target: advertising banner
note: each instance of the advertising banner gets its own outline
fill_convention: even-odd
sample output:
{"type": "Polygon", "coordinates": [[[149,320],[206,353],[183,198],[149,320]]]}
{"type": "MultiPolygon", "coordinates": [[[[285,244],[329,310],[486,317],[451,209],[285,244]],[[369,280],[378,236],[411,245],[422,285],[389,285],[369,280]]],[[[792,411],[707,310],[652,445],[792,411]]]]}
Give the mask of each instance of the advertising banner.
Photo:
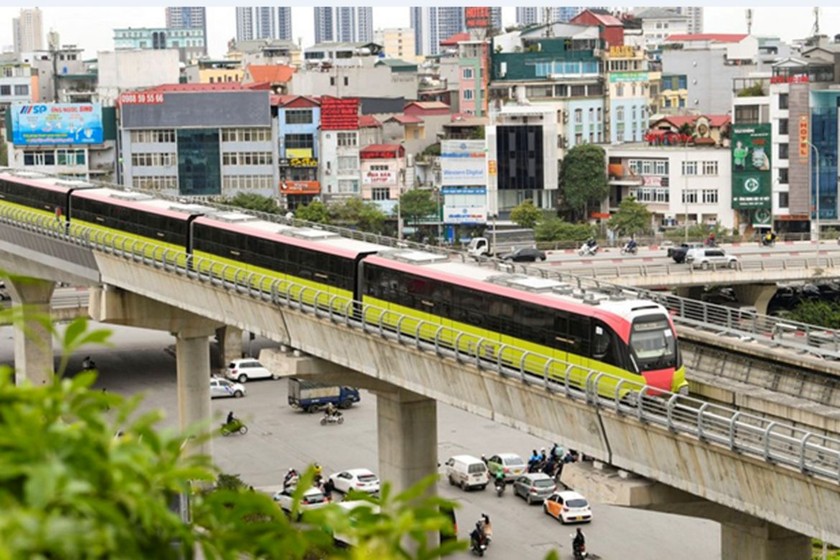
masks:
{"type": "Polygon", "coordinates": [[[772,211],[768,209],[758,209],[752,211],[752,223],[753,227],[760,228],[772,228],[773,224],[772,211]]]}
{"type": "Polygon", "coordinates": [[[87,103],[63,104],[59,103],[37,104],[17,104],[12,104],[12,142],[17,145],[97,144],[104,142],[101,104],[87,103]]]}
{"type": "Polygon", "coordinates": [[[482,203],[481,205],[469,206],[464,205],[456,206],[444,205],[443,212],[443,222],[447,224],[482,224],[487,222],[487,217],[486,206],[482,203]]]}
{"type": "Polygon", "coordinates": [[[487,179],[486,148],[485,140],[447,140],[441,142],[441,154],[440,158],[441,170],[441,186],[486,186],[487,179]]]}
{"type": "Polygon", "coordinates": [[[732,135],[732,209],[771,209],[771,187],[772,183],[770,171],[771,165],[771,124],[757,124],[753,125],[734,125],[732,135]]]}
{"type": "Polygon", "coordinates": [[[396,184],[397,180],[397,177],[395,172],[388,170],[369,170],[363,173],[363,184],[371,185],[386,184],[396,184]]]}

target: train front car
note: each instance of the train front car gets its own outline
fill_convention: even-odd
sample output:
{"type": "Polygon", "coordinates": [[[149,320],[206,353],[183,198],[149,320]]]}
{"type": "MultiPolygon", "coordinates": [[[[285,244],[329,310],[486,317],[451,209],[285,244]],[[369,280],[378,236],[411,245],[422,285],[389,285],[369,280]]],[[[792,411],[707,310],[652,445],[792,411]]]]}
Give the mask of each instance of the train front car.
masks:
{"type": "Polygon", "coordinates": [[[685,370],[681,357],[674,325],[665,308],[658,304],[645,301],[631,302],[627,317],[630,323],[630,330],[628,334],[628,347],[632,364],[649,387],[680,394],[688,394],[688,384],[685,377],[685,370]]]}

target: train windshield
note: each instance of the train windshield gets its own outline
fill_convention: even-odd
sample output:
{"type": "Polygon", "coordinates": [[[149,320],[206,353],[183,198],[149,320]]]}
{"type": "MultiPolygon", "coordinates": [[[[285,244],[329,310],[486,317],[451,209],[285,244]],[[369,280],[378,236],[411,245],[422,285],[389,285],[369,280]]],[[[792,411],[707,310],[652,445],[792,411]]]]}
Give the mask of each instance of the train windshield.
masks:
{"type": "Polygon", "coordinates": [[[646,371],[663,369],[675,367],[677,357],[675,336],[667,317],[663,315],[654,315],[637,318],[633,324],[630,339],[630,345],[635,363],[640,371],[646,371]]]}

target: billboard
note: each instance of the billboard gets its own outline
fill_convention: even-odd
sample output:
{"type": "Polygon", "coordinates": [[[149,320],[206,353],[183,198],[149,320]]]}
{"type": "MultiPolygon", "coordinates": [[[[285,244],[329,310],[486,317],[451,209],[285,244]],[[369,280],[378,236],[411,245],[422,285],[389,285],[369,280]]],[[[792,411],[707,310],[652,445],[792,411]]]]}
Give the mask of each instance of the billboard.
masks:
{"type": "Polygon", "coordinates": [[[104,142],[101,104],[83,103],[65,104],[61,103],[31,104],[14,103],[12,107],[12,142],[16,145],[98,144],[104,142]]]}
{"type": "Polygon", "coordinates": [[[441,154],[440,158],[441,172],[441,186],[486,186],[487,178],[486,145],[484,140],[443,140],[441,144],[441,154]]]}
{"type": "Polygon", "coordinates": [[[771,209],[771,189],[772,185],[771,172],[771,124],[740,125],[733,125],[731,145],[732,149],[732,209],[771,209]]]}
{"type": "Polygon", "coordinates": [[[490,7],[468,6],[464,8],[465,20],[465,26],[467,29],[480,28],[490,28],[492,25],[492,12],[490,7]]]}
{"type": "Polygon", "coordinates": [[[357,130],[359,127],[359,98],[338,98],[326,96],[322,96],[321,101],[321,130],[357,130]]]}

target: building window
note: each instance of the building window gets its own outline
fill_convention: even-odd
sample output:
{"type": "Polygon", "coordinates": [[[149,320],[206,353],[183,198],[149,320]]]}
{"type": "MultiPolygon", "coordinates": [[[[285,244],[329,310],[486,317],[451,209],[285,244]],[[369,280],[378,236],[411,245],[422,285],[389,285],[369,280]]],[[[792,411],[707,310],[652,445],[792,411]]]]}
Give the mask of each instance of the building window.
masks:
{"type": "Polygon", "coordinates": [[[267,128],[237,128],[232,129],[222,129],[221,133],[223,142],[265,142],[271,140],[271,131],[267,128]]]}
{"type": "Polygon", "coordinates": [[[9,85],[0,85],[0,96],[10,96],[11,94],[11,86],[9,85]]]}
{"type": "Polygon", "coordinates": [[[779,119],[778,122],[778,133],[781,135],[788,135],[789,120],[787,119],[779,119]]]}
{"type": "Polygon", "coordinates": [[[624,107],[617,107],[616,110],[616,120],[619,122],[624,121],[624,107]]]}
{"type": "Polygon", "coordinates": [[[132,143],[175,143],[175,134],[174,130],[160,129],[153,129],[151,130],[132,130],[130,133],[130,138],[132,143]]]}
{"type": "Polygon", "coordinates": [[[390,200],[390,188],[383,188],[379,187],[372,189],[372,200],[379,201],[390,200]]]}
{"type": "Polygon", "coordinates": [[[690,175],[694,176],[697,175],[697,161],[682,161],[682,175],[690,175]]]}
{"type": "Polygon", "coordinates": [[[244,166],[265,165],[271,165],[273,161],[271,152],[224,152],[222,155],[222,165],[244,166]]]}
{"type": "Polygon", "coordinates": [[[25,84],[21,85],[14,85],[14,94],[17,96],[28,96],[29,94],[29,86],[25,84]]]}
{"type": "Polygon", "coordinates": [[[788,105],[789,97],[787,93],[781,93],[778,97],[778,108],[781,109],[788,109],[788,105]]]}
{"type": "Polygon", "coordinates": [[[131,163],[132,167],[168,167],[176,165],[176,154],[172,153],[131,153],[131,163]]]}
{"type": "Polygon", "coordinates": [[[468,100],[472,100],[473,98],[473,91],[468,89],[463,91],[463,98],[465,101],[468,100]]]}
{"type": "Polygon", "coordinates": [[[577,124],[581,124],[583,119],[582,118],[583,113],[582,109],[578,108],[579,109],[575,109],[574,118],[574,122],[577,124]]]}
{"type": "Polygon", "coordinates": [[[357,179],[350,180],[338,180],[338,188],[337,192],[345,194],[358,194],[359,190],[358,185],[359,183],[357,179]]]}
{"type": "Polygon", "coordinates": [[[779,159],[782,160],[787,160],[789,157],[789,144],[787,143],[780,143],[779,146],[779,159]]]}
{"type": "Polygon", "coordinates": [[[85,165],[86,155],[84,150],[65,150],[59,149],[57,152],[57,159],[58,165],[77,166],[81,166],[85,165]]]}
{"type": "Polygon", "coordinates": [[[309,134],[287,134],[284,141],[285,145],[285,149],[312,149],[314,146],[314,142],[313,135],[309,134]]]}
{"type": "Polygon", "coordinates": [[[132,178],[132,183],[135,188],[151,191],[175,190],[178,188],[177,181],[177,177],[173,176],[136,176],[132,178]]]}
{"type": "Polygon", "coordinates": [[[619,122],[616,126],[616,137],[620,140],[624,138],[625,132],[625,126],[623,122],[619,122]]]}
{"type": "Polygon", "coordinates": [[[705,204],[718,204],[718,191],[715,189],[702,189],[702,202],[705,204]]]}
{"type": "Polygon", "coordinates": [[[703,175],[710,175],[714,176],[718,175],[718,161],[703,161],[703,175]]]}
{"type": "Polygon", "coordinates": [[[353,132],[337,132],[337,146],[344,147],[357,146],[358,143],[357,138],[357,133],[353,132]]]}
{"type": "Polygon", "coordinates": [[[759,106],[755,105],[746,106],[745,105],[735,107],[735,122],[742,124],[759,124],[760,113],[759,106]]]}
{"type": "Polygon", "coordinates": [[[789,183],[788,172],[789,172],[788,168],[779,168],[779,176],[778,174],[780,184],[787,184],[789,183]]]}
{"type": "Polygon", "coordinates": [[[359,167],[357,158],[352,156],[348,157],[346,156],[342,156],[337,158],[337,168],[339,172],[353,171],[358,169],[359,167]]]}
{"type": "Polygon", "coordinates": [[[311,124],[313,121],[313,113],[311,109],[287,109],[285,112],[285,124],[311,124]]]}
{"type": "Polygon", "coordinates": [[[692,189],[682,191],[682,204],[697,204],[697,191],[692,189]]]}
{"type": "Polygon", "coordinates": [[[789,192],[778,192],[778,205],[780,209],[785,209],[789,208],[789,192]]]}
{"type": "Polygon", "coordinates": [[[334,76],[331,76],[330,79],[330,86],[335,86],[336,84],[336,80],[334,76]]]}
{"type": "Polygon", "coordinates": [[[473,70],[470,68],[465,68],[464,67],[462,77],[463,75],[463,79],[472,79],[473,77],[473,70]]]}
{"type": "Polygon", "coordinates": [[[616,97],[623,97],[624,95],[624,85],[623,83],[619,83],[617,84],[616,85],[616,97]]]}
{"type": "Polygon", "coordinates": [[[51,166],[55,165],[55,154],[52,150],[48,152],[24,152],[24,166],[51,166]]]}

